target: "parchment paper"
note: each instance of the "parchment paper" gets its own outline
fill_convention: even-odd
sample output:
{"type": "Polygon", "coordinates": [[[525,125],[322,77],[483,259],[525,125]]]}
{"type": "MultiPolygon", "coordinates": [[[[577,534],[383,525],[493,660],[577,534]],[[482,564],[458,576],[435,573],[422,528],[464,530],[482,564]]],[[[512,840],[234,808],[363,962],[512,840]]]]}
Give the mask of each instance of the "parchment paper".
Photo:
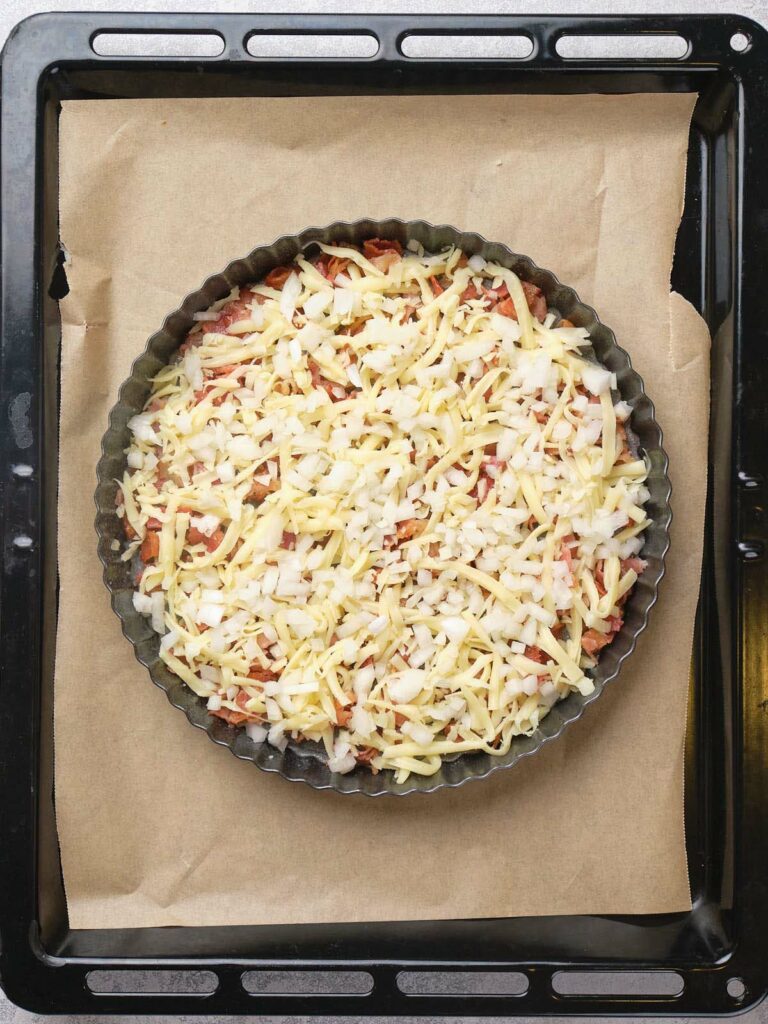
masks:
{"type": "Polygon", "coordinates": [[[58,824],[71,925],[105,927],[667,912],[690,907],[684,839],[682,782],[685,704],[702,541],[708,399],[708,334],[690,305],[668,291],[674,238],[681,210],[691,95],[635,95],[610,97],[446,97],[119,101],[65,102],[61,122],[61,227],[71,291],[63,303],[59,556],[61,591],[56,677],[56,788],[58,824]],[[209,274],[281,233],[338,219],[393,216],[452,223],[504,242],[559,274],[616,330],[654,399],[670,457],[675,519],[668,571],[647,632],[618,680],[566,734],[514,769],[454,791],[400,799],[346,798],[267,776],[214,745],[169,704],[135,659],[109,603],[96,554],[93,497],[99,443],[119,385],[163,317],[209,274]]]}

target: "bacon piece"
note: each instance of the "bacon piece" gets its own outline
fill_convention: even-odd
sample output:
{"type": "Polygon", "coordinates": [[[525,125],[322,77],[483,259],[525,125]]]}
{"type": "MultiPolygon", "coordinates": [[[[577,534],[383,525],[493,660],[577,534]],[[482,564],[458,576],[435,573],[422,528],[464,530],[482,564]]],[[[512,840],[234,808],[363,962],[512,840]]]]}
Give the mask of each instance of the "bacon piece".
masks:
{"type": "Polygon", "coordinates": [[[332,402],[337,402],[349,397],[345,388],[336,382],[330,381],[323,376],[317,363],[313,360],[309,358],[308,365],[310,371],[312,386],[321,388],[326,391],[332,402]]]}
{"type": "Polygon", "coordinates": [[[570,544],[576,540],[575,535],[571,534],[562,539],[559,550],[558,559],[566,562],[569,572],[573,572],[573,553],[570,544]]]}
{"type": "Polygon", "coordinates": [[[236,364],[229,364],[210,369],[211,377],[216,378],[226,376],[237,370],[244,368],[236,364]]]}
{"type": "Polygon", "coordinates": [[[401,256],[393,251],[388,251],[378,256],[374,256],[370,260],[371,263],[384,273],[388,271],[391,266],[401,260],[401,256]]]}
{"type": "Polygon", "coordinates": [[[219,526],[211,536],[205,539],[204,543],[209,553],[215,551],[224,539],[224,531],[219,526]]]}
{"type": "Polygon", "coordinates": [[[603,634],[593,629],[589,629],[583,633],[581,640],[581,644],[584,651],[589,655],[593,655],[613,641],[614,634],[603,634]]]}
{"type": "Polygon", "coordinates": [[[321,253],[313,263],[313,265],[318,272],[324,277],[329,280],[332,279],[329,271],[330,257],[325,254],[321,253]]]}
{"type": "MultiPolygon", "coordinates": [[[[521,282],[528,306],[532,315],[542,322],[547,314],[547,305],[541,289],[527,281],[521,282]]],[[[512,298],[506,297],[496,305],[495,311],[501,315],[517,320],[517,315],[512,298]]],[[[499,290],[496,295],[501,295],[499,290]]]]}
{"type": "Polygon", "coordinates": [[[526,281],[521,282],[530,312],[541,322],[546,318],[547,312],[547,305],[546,300],[541,289],[535,285],[526,281]]]}
{"type": "Polygon", "coordinates": [[[238,300],[232,300],[224,305],[219,311],[218,319],[211,321],[206,321],[202,322],[201,327],[202,333],[224,333],[232,323],[250,316],[250,311],[247,306],[246,301],[238,300]]]}
{"type": "Polygon", "coordinates": [[[207,540],[207,537],[195,527],[189,527],[186,538],[189,545],[205,544],[207,540]]]}
{"type": "Polygon", "coordinates": [[[537,646],[526,645],[524,655],[530,660],[544,665],[548,660],[547,656],[543,650],[537,646]]]}
{"type": "Polygon", "coordinates": [[[328,263],[327,272],[327,276],[330,281],[334,281],[337,275],[344,273],[352,262],[349,258],[332,256],[328,263]]]}
{"type": "Polygon", "coordinates": [[[140,554],[141,560],[145,563],[155,560],[159,554],[159,550],[160,538],[157,532],[151,531],[146,534],[140,548],[140,554]]]}
{"type": "Polygon", "coordinates": [[[207,536],[194,526],[189,526],[187,533],[187,541],[190,545],[203,544],[209,552],[213,552],[220,544],[224,536],[223,530],[219,527],[211,536],[207,536]]]}
{"type": "Polygon", "coordinates": [[[423,533],[426,528],[427,524],[426,520],[412,518],[404,520],[398,523],[396,533],[398,542],[409,540],[423,533]]]}
{"type": "Polygon", "coordinates": [[[197,333],[188,335],[183,343],[179,346],[178,353],[178,357],[180,358],[184,356],[190,348],[198,347],[203,342],[203,334],[199,332],[197,333]]]}
{"type": "Polygon", "coordinates": [[[248,674],[248,678],[259,682],[268,682],[277,680],[279,678],[279,674],[270,669],[266,669],[255,663],[250,668],[248,674]]]}
{"type": "Polygon", "coordinates": [[[347,725],[352,717],[353,709],[349,706],[342,706],[338,701],[334,699],[334,706],[336,717],[336,723],[339,727],[343,727],[347,725]]]}
{"type": "Polygon", "coordinates": [[[364,241],[362,249],[363,254],[367,259],[372,260],[385,254],[391,252],[401,256],[403,251],[402,246],[398,241],[376,238],[372,238],[364,241]]]}
{"type": "Polygon", "coordinates": [[[463,303],[480,298],[482,293],[478,291],[474,283],[470,282],[466,289],[460,294],[460,303],[463,303]]]}
{"type": "Polygon", "coordinates": [[[138,539],[138,534],[131,525],[125,516],[122,520],[123,530],[127,541],[133,541],[138,539]]]}
{"type": "MultiPolygon", "coordinates": [[[[358,335],[364,329],[366,322],[372,317],[368,315],[358,318],[337,333],[351,337],[358,335]]],[[[345,345],[339,350],[347,356],[347,362],[343,364],[348,366],[350,362],[357,362],[356,355],[349,345],[345,345]]]]}
{"type": "Polygon", "coordinates": [[[572,328],[575,326],[570,320],[566,318],[562,318],[558,326],[566,328],[572,328]]]}
{"type": "Polygon", "coordinates": [[[399,712],[395,711],[394,713],[395,725],[398,729],[408,720],[407,716],[399,712]]]}
{"type": "Polygon", "coordinates": [[[355,755],[356,761],[361,764],[370,764],[373,759],[380,753],[375,747],[366,747],[359,751],[355,755]]]}
{"type": "Polygon", "coordinates": [[[428,278],[430,286],[435,296],[438,296],[446,290],[443,286],[434,275],[433,275],[428,278]]]}
{"type": "Polygon", "coordinates": [[[252,481],[251,487],[245,498],[245,501],[254,504],[259,504],[266,498],[268,494],[272,493],[279,489],[279,481],[275,478],[271,478],[268,484],[266,484],[256,480],[252,481]]]}
{"type": "Polygon", "coordinates": [[[265,276],[265,284],[269,287],[279,290],[283,288],[286,282],[293,272],[292,267],[282,266],[277,266],[265,276]]]}
{"type": "Polygon", "coordinates": [[[283,531],[280,547],[289,550],[294,550],[296,543],[296,534],[288,531],[283,531]]]}
{"type": "Polygon", "coordinates": [[[604,561],[600,560],[596,564],[594,572],[594,578],[598,592],[601,597],[605,595],[606,591],[604,577],[604,561]]]}
{"type": "Polygon", "coordinates": [[[230,725],[235,726],[239,726],[248,721],[251,716],[243,712],[236,712],[228,708],[219,708],[221,709],[208,711],[210,715],[220,718],[230,725]]]}

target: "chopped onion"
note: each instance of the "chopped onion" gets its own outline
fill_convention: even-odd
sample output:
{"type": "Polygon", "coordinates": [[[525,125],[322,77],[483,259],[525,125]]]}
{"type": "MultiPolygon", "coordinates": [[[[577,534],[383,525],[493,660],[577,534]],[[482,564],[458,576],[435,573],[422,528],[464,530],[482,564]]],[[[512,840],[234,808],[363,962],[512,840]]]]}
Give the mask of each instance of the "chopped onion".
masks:
{"type": "Polygon", "coordinates": [[[426,682],[427,674],[424,670],[416,669],[409,669],[390,675],[387,679],[387,688],[391,701],[396,704],[407,704],[414,700],[422,690],[426,682]]]}
{"type": "Polygon", "coordinates": [[[302,289],[301,283],[297,274],[293,273],[288,278],[282,288],[279,306],[282,314],[286,321],[291,321],[293,317],[296,307],[296,303],[301,293],[302,289]]]}
{"type": "Polygon", "coordinates": [[[263,743],[267,737],[269,731],[265,726],[260,723],[254,722],[248,722],[245,726],[246,735],[255,743],[263,743]]]}
{"type": "Polygon", "coordinates": [[[164,616],[165,596],[162,591],[156,591],[151,596],[151,624],[154,631],[159,634],[164,634],[166,631],[164,616]]]}
{"type": "Polygon", "coordinates": [[[611,384],[611,376],[610,372],[601,367],[590,364],[587,364],[582,371],[582,381],[587,390],[594,395],[599,395],[609,391],[611,384]]]}

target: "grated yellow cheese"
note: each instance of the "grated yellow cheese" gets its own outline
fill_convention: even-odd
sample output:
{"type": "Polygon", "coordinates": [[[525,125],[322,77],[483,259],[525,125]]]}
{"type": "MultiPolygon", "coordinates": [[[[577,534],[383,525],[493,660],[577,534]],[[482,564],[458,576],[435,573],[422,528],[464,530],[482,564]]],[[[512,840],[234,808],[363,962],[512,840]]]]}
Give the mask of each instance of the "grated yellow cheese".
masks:
{"type": "Polygon", "coordinates": [[[116,510],[127,525],[126,560],[141,552],[135,604],[162,634],[160,657],[218,716],[281,748],[293,737],[323,744],[332,771],[348,772],[360,761],[404,781],[410,773],[432,775],[446,756],[477,751],[503,755],[516,735],[532,733],[557,699],[592,688],[589,671],[621,625],[622,606],[642,569],[646,465],[623,447],[622,416],[603,372],[580,355],[587,331],[535,319],[521,281],[511,270],[452,249],[436,257],[382,242],[364,247],[333,246],[215,304],[190,334],[177,359],[158,373],[144,411],[135,418],[116,510]]]}

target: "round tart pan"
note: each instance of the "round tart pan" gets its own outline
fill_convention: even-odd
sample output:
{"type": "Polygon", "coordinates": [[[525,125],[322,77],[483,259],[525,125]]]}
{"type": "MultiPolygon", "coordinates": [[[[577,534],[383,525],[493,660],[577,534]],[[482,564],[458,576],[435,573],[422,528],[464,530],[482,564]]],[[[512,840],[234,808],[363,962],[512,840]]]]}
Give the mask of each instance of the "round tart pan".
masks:
{"type": "Polygon", "coordinates": [[[252,761],[259,769],[321,789],[372,796],[426,793],[487,777],[493,772],[511,767],[555,738],[597,698],[632,653],[655,602],[669,544],[671,486],[667,474],[668,461],[651,400],[645,394],[643,382],[613,334],[571,288],[561,284],[554,275],[501,244],[490,242],[477,234],[416,220],[387,219],[341,222],[280,237],[270,245],[261,246],[208,279],[169,315],[134,363],[129,378],[122,384],[103,439],[96,492],[98,549],[111,602],[136,655],[173,706],[183,711],[192,725],[243,760],[252,761]],[[625,622],[612,644],[604,648],[592,675],[596,689],[587,697],[575,692],[554,706],[533,735],[515,737],[506,755],[494,757],[483,752],[459,755],[443,762],[440,770],[429,778],[412,774],[404,784],[396,785],[392,771],[373,774],[363,765],[344,775],[329,772],[323,748],[315,744],[290,741],[283,753],[265,742],[256,745],[242,730],[208,714],[204,700],[196,696],[159,658],[159,637],[133,606],[133,566],[120,560],[125,538],[115,510],[116,480],[123,478],[129,441],[128,419],[143,409],[153,376],[168,363],[194,323],[192,316],[228,294],[232,288],[262,279],[275,266],[288,263],[300,252],[315,253],[314,243],[360,243],[372,237],[419,241],[429,253],[454,245],[509,268],[542,289],[549,308],[589,331],[591,342],[582,352],[616,374],[619,395],[633,407],[629,424],[635,443],[649,465],[647,511],[652,523],[646,531],[642,556],[648,563],[625,607],[625,622]],[[116,539],[120,550],[112,550],[116,539]]]}

